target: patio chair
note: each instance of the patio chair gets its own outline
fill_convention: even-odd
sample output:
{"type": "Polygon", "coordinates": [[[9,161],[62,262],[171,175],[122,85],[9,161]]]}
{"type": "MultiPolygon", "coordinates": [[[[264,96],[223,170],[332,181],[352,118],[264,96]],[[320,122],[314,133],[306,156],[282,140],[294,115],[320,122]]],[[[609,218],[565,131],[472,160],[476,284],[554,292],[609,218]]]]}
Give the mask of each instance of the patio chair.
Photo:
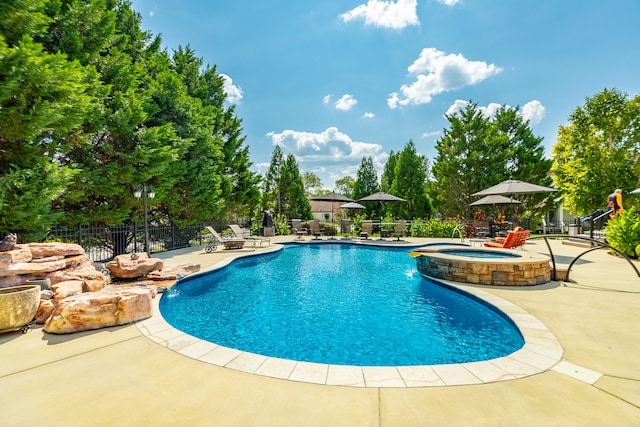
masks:
{"type": "Polygon", "coordinates": [[[519,248],[524,250],[524,245],[530,233],[530,230],[523,230],[515,231],[515,228],[513,231],[509,231],[504,241],[499,241],[485,242],[484,246],[493,248],[514,249],[519,248]]]}
{"type": "Polygon", "coordinates": [[[233,233],[234,237],[238,239],[255,240],[255,242],[259,242],[261,248],[262,247],[262,243],[266,243],[268,247],[270,244],[270,240],[268,237],[254,236],[249,234],[251,233],[247,230],[244,230],[236,224],[230,224],[229,227],[233,233]]]}
{"type": "Polygon", "coordinates": [[[394,226],[394,230],[393,237],[395,237],[399,241],[401,237],[404,237],[406,233],[406,224],[405,220],[396,220],[394,226]]]}
{"type": "Polygon", "coordinates": [[[310,231],[311,235],[313,235],[315,240],[319,240],[319,236],[324,235],[320,227],[320,224],[318,220],[314,220],[309,223],[310,227],[310,231]]]}
{"type": "Polygon", "coordinates": [[[227,238],[223,238],[213,227],[209,226],[205,226],[205,229],[211,234],[211,238],[205,250],[208,253],[214,252],[217,248],[217,246],[222,245],[227,249],[240,249],[244,248],[245,244],[255,250],[255,240],[248,240],[241,238],[239,239],[235,237],[227,238]]]}
{"type": "Polygon", "coordinates": [[[359,235],[361,238],[368,239],[369,235],[373,235],[373,221],[371,220],[362,220],[361,225],[361,229],[359,235]]]}
{"type": "Polygon", "coordinates": [[[474,227],[474,235],[481,238],[484,238],[490,235],[491,235],[491,229],[490,225],[488,221],[474,221],[473,225],[474,227]]]}
{"type": "Polygon", "coordinates": [[[291,220],[292,224],[292,229],[293,231],[296,235],[296,239],[300,239],[305,240],[302,238],[308,234],[308,230],[306,228],[302,227],[302,220],[300,219],[293,219],[291,220]]]}

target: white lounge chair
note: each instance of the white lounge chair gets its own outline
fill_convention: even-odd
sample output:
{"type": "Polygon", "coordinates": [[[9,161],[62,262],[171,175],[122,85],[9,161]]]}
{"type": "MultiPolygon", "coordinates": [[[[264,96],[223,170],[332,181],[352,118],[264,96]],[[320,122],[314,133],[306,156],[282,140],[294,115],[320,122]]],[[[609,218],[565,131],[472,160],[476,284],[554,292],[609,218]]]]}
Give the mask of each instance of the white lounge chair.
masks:
{"type": "Polygon", "coordinates": [[[205,228],[211,235],[211,239],[205,249],[206,253],[210,253],[216,250],[218,245],[223,245],[227,249],[240,249],[244,248],[245,244],[255,250],[255,245],[256,241],[233,237],[229,238],[223,238],[214,228],[210,226],[206,226],[205,228]]]}
{"type": "Polygon", "coordinates": [[[259,242],[261,248],[262,247],[262,243],[266,243],[268,247],[270,244],[270,239],[267,237],[256,236],[250,235],[250,231],[244,231],[241,227],[236,224],[230,224],[229,227],[233,233],[234,237],[240,239],[250,240],[254,240],[255,242],[259,242]]]}

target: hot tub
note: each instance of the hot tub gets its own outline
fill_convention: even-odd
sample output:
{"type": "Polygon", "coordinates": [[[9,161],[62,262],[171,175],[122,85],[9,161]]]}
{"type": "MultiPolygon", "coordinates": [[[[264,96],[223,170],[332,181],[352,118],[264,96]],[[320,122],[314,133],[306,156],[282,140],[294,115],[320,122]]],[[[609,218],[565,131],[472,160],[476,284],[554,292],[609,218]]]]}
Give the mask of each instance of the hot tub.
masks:
{"type": "Polygon", "coordinates": [[[510,250],[466,248],[458,246],[427,246],[414,251],[410,254],[415,258],[418,271],[428,277],[464,283],[499,286],[529,286],[547,283],[551,280],[550,258],[545,255],[525,252],[518,252],[510,250]]]}

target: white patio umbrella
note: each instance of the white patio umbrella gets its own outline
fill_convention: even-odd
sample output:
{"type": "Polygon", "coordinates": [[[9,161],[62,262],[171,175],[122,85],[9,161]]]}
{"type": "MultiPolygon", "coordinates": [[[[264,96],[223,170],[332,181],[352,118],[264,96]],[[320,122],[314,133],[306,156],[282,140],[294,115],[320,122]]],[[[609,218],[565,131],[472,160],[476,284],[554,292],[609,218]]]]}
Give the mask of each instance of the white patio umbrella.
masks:
{"type": "Polygon", "coordinates": [[[490,195],[469,204],[472,206],[496,206],[516,204],[520,204],[523,203],[517,200],[499,195],[490,195]]]}
{"type": "Polygon", "coordinates": [[[630,194],[640,194],[640,188],[638,188],[630,192],[630,194]]]}

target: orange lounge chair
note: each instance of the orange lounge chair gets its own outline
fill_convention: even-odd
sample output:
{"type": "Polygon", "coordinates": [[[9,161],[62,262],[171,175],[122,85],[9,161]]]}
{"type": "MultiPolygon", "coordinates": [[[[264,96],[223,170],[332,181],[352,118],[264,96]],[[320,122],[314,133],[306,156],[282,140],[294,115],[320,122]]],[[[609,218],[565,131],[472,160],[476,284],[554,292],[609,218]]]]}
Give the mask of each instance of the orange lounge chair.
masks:
{"type": "Polygon", "coordinates": [[[530,234],[530,230],[522,230],[518,231],[512,231],[508,232],[507,236],[502,242],[496,241],[490,242],[486,242],[483,244],[487,247],[500,248],[506,249],[511,248],[522,248],[530,234]]]}

